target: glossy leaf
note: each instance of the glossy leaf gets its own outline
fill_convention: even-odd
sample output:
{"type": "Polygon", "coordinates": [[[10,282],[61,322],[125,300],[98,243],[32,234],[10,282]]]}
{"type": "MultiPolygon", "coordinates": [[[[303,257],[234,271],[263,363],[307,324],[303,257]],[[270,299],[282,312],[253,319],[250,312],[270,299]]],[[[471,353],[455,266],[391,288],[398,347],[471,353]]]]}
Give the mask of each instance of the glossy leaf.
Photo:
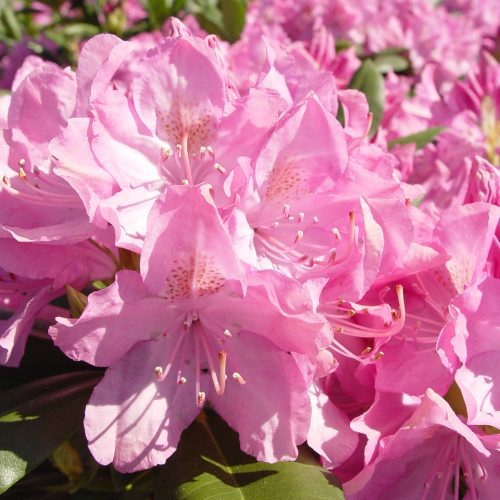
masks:
{"type": "Polygon", "coordinates": [[[200,500],[208,498],[243,499],[267,498],[277,500],[293,498],[336,499],[344,498],[341,490],[336,486],[333,476],[318,465],[314,458],[306,457],[306,463],[294,462],[284,462],[273,464],[258,462],[240,450],[237,434],[212,412],[205,412],[183,433],[178,450],[167,462],[160,472],[154,498],[169,498],[183,500],[200,500]]]}
{"type": "Polygon", "coordinates": [[[47,378],[2,393],[0,399],[0,494],[6,490],[30,471],[39,465],[81,426],[85,407],[93,387],[98,379],[93,372],[75,372],[47,378]]]}
{"type": "Polygon", "coordinates": [[[371,113],[373,114],[372,124],[370,130],[370,137],[374,135],[382,119],[385,103],[385,94],[384,81],[381,73],[372,60],[367,59],[353,76],[349,84],[349,88],[358,90],[364,93],[367,99],[371,113]]]}
{"type": "Polygon", "coordinates": [[[408,70],[410,66],[408,59],[398,54],[379,54],[374,59],[374,63],[377,67],[382,73],[386,73],[392,70],[395,72],[402,72],[408,70]]]}
{"type": "Polygon", "coordinates": [[[429,143],[433,141],[446,127],[433,127],[428,129],[421,132],[402,137],[389,141],[388,145],[389,149],[390,149],[396,145],[402,145],[411,143],[415,143],[417,149],[421,149],[429,143]]]}

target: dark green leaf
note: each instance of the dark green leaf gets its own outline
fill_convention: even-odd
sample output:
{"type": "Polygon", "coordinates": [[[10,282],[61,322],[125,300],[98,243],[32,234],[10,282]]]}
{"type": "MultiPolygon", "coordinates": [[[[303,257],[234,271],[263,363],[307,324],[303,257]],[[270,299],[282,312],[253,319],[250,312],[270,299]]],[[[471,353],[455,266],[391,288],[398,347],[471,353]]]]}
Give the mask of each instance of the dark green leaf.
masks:
{"type": "Polygon", "coordinates": [[[145,5],[151,24],[155,28],[160,28],[169,16],[175,15],[183,8],[185,0],[146,0],[145,5]]]}
{"type": "Polygon", "coordinates": [[[396,54],[378,54],[374,59],[374,63],[382,73],[388,73],[391,69],[395,72],[401,72],[406,71],[409,67],[409,61],[404,57],[400,55],[396,54]]]}
{"type": "Polygon", "coordinates": [[[98,380],[92,372],[74,372],[44,379],[1,393],[0,405],[0,494],[6,490],[30,471],[40,464],[59,446],[78,429],[82,422],[84,409],[93,387],[98,380]]]}
{"type": "Polygon", "coordinates": [[[371,113],[373,114],[373,118],[370,133],[370,137],[374,135],[379,125],[383,115],[385,100],[385,94],[384,81],[380,72],[372,60],[367,59],[353,76],[349,84],[349,88],[356,89],[364,93],[367,99],[371,113]]]}
{"type": "Polygon", "coordinates": [[[338,104],[338,109],[336,118],[342,126],[343,128],[345,125],[345,119],[344,110],[341,102],[339,99],[338,104]]]}
{"type": "Polygon", "coordinates": [[[421,132],[402,137],[389,141],[388,145],[389,149],[390,149],[396,145],[402,145],[411,143],[415,143],[417,149],[421,149],[429,143],[433,141],[445,128],[439,126],[430,128],[421,132]]]}
{"type": "Polygon", "coordinates": [[[222,12],[225,31],[225,39],[232,43],[238,40],[244,27],[245,21],[245,17],[247,6],[247,0],[220,0],[220,7],[222,12]]]}
{"type": "Polygon", "coordinates": [[[238,436],[215,413],[203,413],[183,434],[178,450],[167,462],[160,472],[155,493],[155,499],[203,500],[207,498],[222,498],[226,500],[259,499],[282,500],[294,498],[328,499],[332,500],[344,498],[341,490],[336,486],[333,476],[318,465],[295,462],[283,462],[275,464],[260,463],[240,450],[238,436]]]}

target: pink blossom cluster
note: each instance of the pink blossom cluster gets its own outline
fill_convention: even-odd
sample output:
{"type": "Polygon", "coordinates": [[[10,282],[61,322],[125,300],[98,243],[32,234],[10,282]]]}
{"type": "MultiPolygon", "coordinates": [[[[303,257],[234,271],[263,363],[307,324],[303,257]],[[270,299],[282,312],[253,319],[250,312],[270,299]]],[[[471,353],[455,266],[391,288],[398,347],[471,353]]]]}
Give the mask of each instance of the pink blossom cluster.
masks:
{"type": "Polygon", "coordinates": [[[16,74],[11,94],[0,98],[0,286],[2,306],[13,314],[0,323],[0,363],[17,367],[30,331],[37,317],[54,318],[52,302],[70,287],[82,291],[98,281],[80,317],[58,316],[48,330],[55,344],[70,358],[108,369],[87,404],[84,425],[91,452],[97,461],[128,473],[163,463],[175,452],[181,433],[208,404],[239,434],[241,449],[263,461],[295,460],[298,445],[306,442],[342,482],[347,498],[459,498],[493,498],[500,487],[500,281],[498,136],[500,87],[498,63],[484,50],[491,35],[490,18],[450,16],[447,4],[476,12],[476,2],[444,2],[431,26],[424,23],[427,1],[363,3],[357,2],[303,2],[253,3],[242,39],[231,47],[172,18],[161,34],[123,41],[112,35],[98,35],[85,44],[75,71],[29,56],[16,74]],[[377,135],[369,137],[372,118],[365,95],[345,86],[360,62],[353,48],[335,54],[335,37],[348,37],[375,52],[395,44],[408,45],[417,76],[407,77],[389,73],[385,81],[388,105],[377,135]],[[417,151],[414,144],[387,147],[393,139],[436,126],[447,127],[434,141],[417,151]],[[472,57],[465,56],[455,34],[472,37],[472,57]],[[381,33],[372,17],[390,17],[391,30],[381,33]],[[344,123],[336,119],[341,102],[344,123]],[[259,16],[268,16],[269,24],[258,23],[259,16]]]}

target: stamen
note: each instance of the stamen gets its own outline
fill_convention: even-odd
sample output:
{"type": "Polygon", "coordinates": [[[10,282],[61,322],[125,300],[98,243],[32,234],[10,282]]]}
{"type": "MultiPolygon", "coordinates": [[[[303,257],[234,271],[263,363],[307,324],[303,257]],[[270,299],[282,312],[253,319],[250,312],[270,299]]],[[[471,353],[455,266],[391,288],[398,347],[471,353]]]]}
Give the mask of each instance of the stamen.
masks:
{"type": "Polygon", "coordinates": [[[196,403],[199,407],[203,406],[205,394],[200,391],[200,355],[199,340],[199,336],[195,334],[195,375],[196,373],[195,380],[196,403]],[[203,399],[200,406],[200,395],[203,394],[203,399]]]}
{"type": "Polygon", "coordinates": [[[226,352],[220,350],[219,355],[219,370],[220,390],[220,394],[221,396],[224,392],[225,388],[226,374],[226,360],[227,356],[226,352]]]}
{"type": "Polygon", "coordinates": [[[303,238],[304,234],[305,233],[301,230],[298,230],[296,234],[295,241],[294,239],[294,244],[296,244],[303,238]]]}
{"type": "Polygon", "coordinates": [[[182,137],[181,143],[182,159],[184,169],[189,185],[193,185],[193,180],[191,171],[191,167],[189,159],[188,144],[188,134],[189,133],[185,132],[182,137]]]}
{"type": "Polygon", "coordinates": [[[204,404],[206,399],[206,395],[205,392],[201,391],[198,391],[197,394],[197,405],[200,409],[202,408],[204,404]]]}
{"type": "Polygon", "coordinates": [[[246,380],[237,372],[234,372],[232,376],[234,380],[236,380],[240,385],[244,385],[246,384],[246,380]]]}
{"type": "Polygon", "coordinates": [[[164,162],[168,160],[173,154],[173,152],[171,148],[167,148],[163,147],[161,149],[161,157],[164,162]]]}
{"type": "Polygon", "coordinates": [[[23,167],[20,167],[18,172],[19,174],[19,176],[22,180],[27,181],[27,176],[25,171],[23,167]]]}
{"type": "Polygon", "coordinates": [[[218,163],[214,163],[213,167],[219,172],[222,174],[224,174],[226,173],[226,169],[221,165],[218,163]]]}
{"type": "Polygon", "coordinates": [[[197,334],[201,340],[202,345],[208,362],[213,384],[217,394],[222,395],[223,391],[215,370],[215,366],[210,352],[209,347],[205,338],[204,333],[201,329],[198,329],[197,334]]]}
{"type": "Polygon", "coordinates": [[[170,358],[165,368],[157,367],[155,369],[156,376],[158,381],[163,381],[167,376],[172,366],[177,359],[176,355],[183,342],[185,339],[185,333],[181,332],[173,349],[171,353],[170,358]]]}

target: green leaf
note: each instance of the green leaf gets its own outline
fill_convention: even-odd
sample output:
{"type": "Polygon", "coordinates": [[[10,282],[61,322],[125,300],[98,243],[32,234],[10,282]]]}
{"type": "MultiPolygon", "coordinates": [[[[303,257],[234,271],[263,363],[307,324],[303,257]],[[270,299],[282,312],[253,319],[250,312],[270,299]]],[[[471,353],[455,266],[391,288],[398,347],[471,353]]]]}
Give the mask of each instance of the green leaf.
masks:
{"type": "Polygon", "coordinates": [[[222,12],[225,31],[225,39],[230,42],[234,42],[238,40],[244,27],[247,4],[247,0],[220,0],[220,7],[222,12]]]}
{"type": "Polygon", "coordinates": [[[0,21],[3,21],[4,26],[5,24],[6,31],[11,37],[17,40],[22,40],[22,29],[20,24],[12,8],[8,4],[0,10],[1,17],[0,21]]]}
{"type": "Polygon", "coordinates": [[[62,35],[66,37],[89,38],[99,33],[100,31],[99,27],[95,25],[87,23],[72,23],[61,27],[59,31],[62,35]]]}
{"type": "Polygon", "coordinates": [[[221,38],[230,42],[235,42],[240,36],[244,26],[247,4],[247,0],[186,0],[186,6],[187,10],[196,16],[202,28],[211,33],[215,34],[221,38]]]}
{"type": "Polygon", "coordinates": [[[99,379],[92,372],[75,372],[43,379],[2,393],[0,399],[0,493],[2,493],[40,464],[81,426],[83,419],[83,412],[93,387],[99,379]]]}
{"type": "Polygon", "coordinates": [[[374,64],[376,65],[380,72],[385,73],[389,72],[391,69],[395,72],[403,72],[409,69],[410,65],[408,59],[398,54],[378,54],[374,59],[374,64]]]}
{"type": "Polygon", "coordinates": [[[155,492],[155,499],[169,498],[183,500],[203,500],[207,498],[222,498],[226,500],[261,499],[283,500],[293,498],[328,499],[332,500],[344,498],[341,490],[336,486],[333,476],[316,464],[293,462],[283,462],[275,464],[260,463],[240,450],[238,436],[217,416],[211,412],[205,412],[183,433],[178,450],[167,462],[160,472],[155,492]]]}
{"type": "Polygon", "coordinates": [[[342,126],[343,127],[345,127],[345,116],[343,107],[341,102],[339,99],[338,104],[338,109],[336,118],[342,126]]]}
{"type": "Polygon", "coordinates": [[[396,145],[402,145],[411,143],[415,143],[417,149],[421,149],[429,143],[433,141],[446,127],[439,126],[430,128],[421,132],[405,136],[389,141],[388,145],[389,149],[393,148],[396,145]]]}
{"type": "Polygon", "coordinates": [[[379,125],[382,118],[385,104],[385,94],[384,81],[382,75],[377,67],[372,60],[367,59],[353,76],[349,84],[349,88],[358,90],[364,93],[367,99],[370,111],[373,115],[372,123],[369,134],[371,138],[375,133],[379,125]]]}
{"type": "Polygon", "coordinates": [[[168,17],[175,15],[184,7],[185,0],[146,0],[145,5],[152,26],[157,29],[161,27],[168,17]]]}

